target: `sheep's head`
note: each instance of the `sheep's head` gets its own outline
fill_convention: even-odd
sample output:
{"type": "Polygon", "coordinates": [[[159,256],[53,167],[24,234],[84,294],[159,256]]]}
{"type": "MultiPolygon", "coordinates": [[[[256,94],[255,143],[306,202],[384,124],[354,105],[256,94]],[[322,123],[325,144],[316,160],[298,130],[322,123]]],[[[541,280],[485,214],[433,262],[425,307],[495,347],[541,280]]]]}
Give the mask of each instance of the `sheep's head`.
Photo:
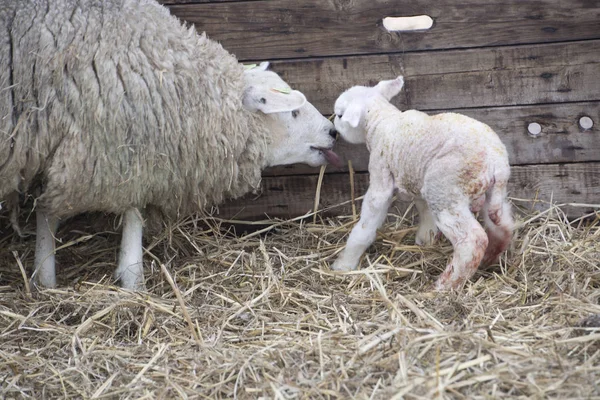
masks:
{"type": "Polygon", "coordinates": [[[249,111],[263,113],[266,117],[271,129],[272,138],[267,159],[269,166],[299,163],[305,163],[312,166],[317,166],[329,163],[336,165],[340,165],[340,159],[332,150],[336,134],[332,123],[321,114],[305,97],[301,92],[294,90],[275,73],[267,70],[269,63],[264,61],[258,66],[245,70],[245,77],[246,86],[243,97],[243,105],[249,111]]]}
{"type": "Polygon", "coordinates": [[[404,82],[403,77],[399,75],[396,79],[380,81],[375,87],[355,86],[347,90],[339,96],[335,103],[334,109],[336,116],[334,120],[335,127],[343,139],[351,143],[364,143],[366,140],[364,119],[367,108],[372,101],[378,99],[384,99],[389,102],[395,96],[399,93],[403,86],[404,82]]]}

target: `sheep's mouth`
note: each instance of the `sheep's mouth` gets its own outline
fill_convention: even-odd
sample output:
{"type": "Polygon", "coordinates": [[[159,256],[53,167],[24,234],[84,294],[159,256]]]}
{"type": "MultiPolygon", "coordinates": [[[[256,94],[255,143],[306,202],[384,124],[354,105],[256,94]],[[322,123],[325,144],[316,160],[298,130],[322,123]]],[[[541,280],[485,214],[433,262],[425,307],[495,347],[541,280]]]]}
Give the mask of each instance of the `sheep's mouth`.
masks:
{"type": "Polygon", "coordinates": [[[311,149],[317,151],[324,156],[324,157],[327,162],[328,163],[333,165],[337,167],[341,167],[342,163],[340,157],[330,148],[319,147],[311,146],[311,149]]]}

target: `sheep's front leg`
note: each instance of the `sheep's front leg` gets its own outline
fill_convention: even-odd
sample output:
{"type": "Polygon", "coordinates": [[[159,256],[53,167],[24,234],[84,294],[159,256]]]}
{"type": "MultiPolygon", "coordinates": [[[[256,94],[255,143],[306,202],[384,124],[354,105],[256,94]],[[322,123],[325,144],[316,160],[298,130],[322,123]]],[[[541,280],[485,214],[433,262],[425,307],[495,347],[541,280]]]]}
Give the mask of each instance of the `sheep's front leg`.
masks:
{"type": "Polygon", "coordinates": [[[36,211],[36,238],[35,261],[35,268],[31,279],[36,283],[41,286],[52,288],[56,287],[55,260],[55,236],[58,226],[58,219],[48,215],[40,211],[36,211]]]}
{"type": "Polygon", "coordinates": [[[363,253],[375,239],[377,230],[384,223],[393,195],[393,186],[391,183],[387,186],[383,187],[379,186],[375,187],[370,187],[364,198],[359,222],[355,225],[350,234],[346,247],[332,266],[332,270],[347,271],[356,269],[363,253]]]}
{"type": "Polygon", "coordinates": [[[425,200],[421,198],[416,198],[414,202],[419,214],[419,225],[415,240],[416,244],[422,246],[427,245],[431,245],[439,235],[439,231],[436,224],[433,216],[425,200]]]}
{"type": "Polygon", "coordinates": [[[118,267],[115,273],[115,278],[120,280],[122,288],[132,290],[143,290],[144,286],[143,267],[143,254],[142,243],[143,221],[140,213],[137,209],[133,208],[126,211],[123,217],[123,226],[122,237],[118,267]]]}

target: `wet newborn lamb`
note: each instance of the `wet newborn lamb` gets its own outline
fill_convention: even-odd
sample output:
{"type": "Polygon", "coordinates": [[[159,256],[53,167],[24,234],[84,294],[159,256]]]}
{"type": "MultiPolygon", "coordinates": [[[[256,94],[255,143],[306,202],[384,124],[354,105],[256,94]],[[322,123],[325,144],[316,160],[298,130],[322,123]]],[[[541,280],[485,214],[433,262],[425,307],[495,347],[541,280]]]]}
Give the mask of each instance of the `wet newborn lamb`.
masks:
{"type": "Polygon", "coordinates": [[[352,270],[357,268],[361,255],[375,239],[377,230],[385,220],[395,189],[401,197],[412,197],[421,217],[416,239],[418,245],[431,244],[439,229],[450,241],[454,248],[453,258],[436,282],[436,290],[459,289],[475,272],[480,264],[487,265],[497,261],[499,254],[506,250],[511,240],[513,225],[510,205],[505,198],[510,171],[506,148],[492,129],[483,123],[459,114],[445,113],[431,116],[415,110],[402,112],[388,102],[403,89],[404,80],[401,76],[394,80],[382,81],[374,87],[355,86],[340,95],[335,104],[335,126],[342,138],[351,143],[366,143],[370,153],[369,171],[370,185],[363,202],[360,220],[351,231],[346,248],[332,266],[333,270],[352,270]],[[473,214],[481,210],[486,228],[485,232],[473,214]]]}

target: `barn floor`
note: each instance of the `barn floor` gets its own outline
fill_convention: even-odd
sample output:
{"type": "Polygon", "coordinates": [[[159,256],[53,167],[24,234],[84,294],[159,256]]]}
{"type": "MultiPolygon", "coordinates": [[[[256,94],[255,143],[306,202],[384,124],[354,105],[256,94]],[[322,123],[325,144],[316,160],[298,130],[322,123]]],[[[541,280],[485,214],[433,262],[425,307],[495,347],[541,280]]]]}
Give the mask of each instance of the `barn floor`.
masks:
{"type": "Polygon", "coordinates": [[[68,223],[60,230],[65,248],[59,251],[60,288],[28,294],[17,262],[31,266],[34,238],[20,239],[6,231],[0,241],[0,398],[311,398],[408,399],[459,398],[600,398],[600,316],[600,271],[600,226],[597,218],[568,225],[556,207],[547,213],[522,215],[511,251],[501,261],[501,266],[480,272],[460,293],[433,293],[426,289],[442,270],[451,249],[447,242],[424,248],[415,247],[412,220],[393,213],[357,273],[335,274],[325,266],[342,246],[352,225],[351,216],[313,222],[274,222],[249,235],[235,237],[216,220],[184,220],[148,243],[147,293],[127,293],[109,284],[119,241],[115,220],[92,223],[82,218],[68,223]],[[170,277],[176,282],[176,292],[169,282],[170,277]]]}

